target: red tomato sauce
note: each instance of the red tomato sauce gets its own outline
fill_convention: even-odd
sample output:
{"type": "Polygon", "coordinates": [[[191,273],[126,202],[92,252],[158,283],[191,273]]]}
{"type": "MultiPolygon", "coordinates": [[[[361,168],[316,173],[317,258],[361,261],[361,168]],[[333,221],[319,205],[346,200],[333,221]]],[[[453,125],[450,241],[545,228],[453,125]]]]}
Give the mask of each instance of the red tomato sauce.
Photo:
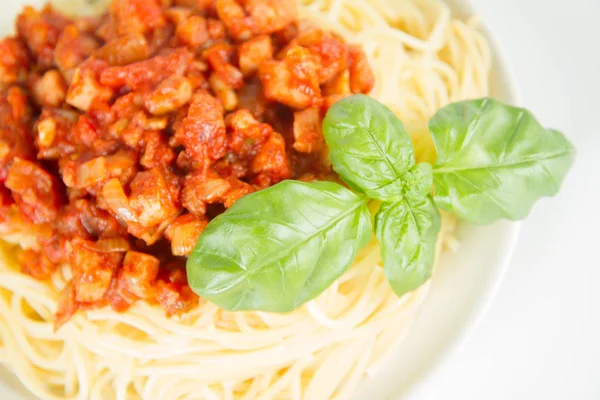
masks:
{"type": "Polygon", "coordinates": [[[57,329],[78,310],[107,306],[122,312],[140,299],[163,307],[170,316],[192,309],[200,299],[188,288],[185,272],[186,258],[209,221],[244,196],[287,179],[312,180],[333,178],[321,129],[322,118],[332,103],[354,93],[369,93],[375,80],[362,48],[348,45],[341,37],[298,19],[295,0],[115,0],[104,16],[70,19],[48,6],[39,11],[27,6],[16,19],[17,36],[0,39],[0,235],[19,233],[35,236],[38,247],[18,252],[23,271],[37,279],[46,280],[62,265],[70,265],[73,279],[62,293],[56,323],[57,329]]]}

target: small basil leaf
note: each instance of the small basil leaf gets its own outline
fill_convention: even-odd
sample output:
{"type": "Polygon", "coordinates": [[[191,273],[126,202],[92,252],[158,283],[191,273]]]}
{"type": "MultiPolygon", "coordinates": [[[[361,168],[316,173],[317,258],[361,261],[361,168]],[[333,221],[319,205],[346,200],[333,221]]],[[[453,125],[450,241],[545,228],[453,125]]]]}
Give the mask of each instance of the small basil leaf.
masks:
{"type": "Polygon", "coordinates": [[[534,204],[540,197],[556,195],[574,159],[575,149],[560,132],[543,128],[529,111],[509,106],[493,99],[478,99],[449,105],[438,111],[430,121],[430,129],[436,146],[438,158],[434,168],[435,201],[438,207],[453,212],[461,218],[477,224],[487,224],[500,219],[518,220],[526,217],[534,204]]]}
{"type": "Polygon", "coordinates": [[[285,181],[270,188],[244,197],[226,212],[211,221],[199,239],[187,263],[187,270],[190,287],[200,296],[227,310],[258,310],[272,312],[290,312],[320,294],[342,275],[355,260],[358,250],[367,245],[372,233],[372,222],[367,206],[368,198],[355,194],[337,183],[327,182],[306,183],[295,181],[285,181]]]}
{"type": "Polygon", "coordinates": [[[350,187],[374,199],[385,200],[396,198],[399,194],[402,187],[402,177],[415,162],[412,142],[403,125],[390,109],[370,97],[362,95],[354,95],[339,101],[330,108],[323,122],[323,133],[329,148],[329,156],[335,171],[350,187]]]}
{"type": "Polygon", "coordinates": [[[431,277],[434,260],[437,237],[441,226],[441,218],[430,196],[418,200],[408,199],[392,203],[383,203],[380,210],[375,219],[375,230],[380,247],[385,273],[394,292],[399,296],[403,295],[418,288],[431,277]]]}
{"type": "Polygon", "coordinates": [[[402,180],[404,185],[403,192],[404,196],[419,200],[426,196],[430,193],[433,181],[433,173],[431,165],[427,163],[423,163],[412,166],[412,168],[403,175],[402,180]]]}

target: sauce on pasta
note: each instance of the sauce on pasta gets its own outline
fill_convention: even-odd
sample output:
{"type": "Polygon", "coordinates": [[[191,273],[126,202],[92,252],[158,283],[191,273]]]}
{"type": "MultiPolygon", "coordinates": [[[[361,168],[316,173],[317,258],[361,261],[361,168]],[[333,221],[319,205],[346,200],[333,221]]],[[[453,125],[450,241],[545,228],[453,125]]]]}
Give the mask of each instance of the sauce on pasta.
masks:
{"type": "Polygon", "coordinates": [[[2,228],[6,231],[37,231],[38,248],[23,250],[18,256],[24,272],[40,280],[48,279],[62,263],[71,265],[72,279],[61,295],[55,327],[63,325],[77,310],[110,306],[116,311],[125,311],[139,299],[162,306],[169,315],[187,312],[197,305],[198,298],[186,284],[185,259],[209,221],[244,195],[288,179],[333,179],[320,127],[327,108],[337,100],[354,93],[368,93],[374,85],[374,76],[361,47],[348,45],[343,38],[313,24],[299,20],[295,1],[226,1],[167,4],[154,0],[114,0],[107,13],[100,16],[70,19],[49,6],[37,11],[27,6],[17,18],[17,36],[4,39],[0,45],[7,50],[0,66],[3,70],[0,118],[3,134],[1,145],[9,151],[0,164],[3,186],[2,228]]]}

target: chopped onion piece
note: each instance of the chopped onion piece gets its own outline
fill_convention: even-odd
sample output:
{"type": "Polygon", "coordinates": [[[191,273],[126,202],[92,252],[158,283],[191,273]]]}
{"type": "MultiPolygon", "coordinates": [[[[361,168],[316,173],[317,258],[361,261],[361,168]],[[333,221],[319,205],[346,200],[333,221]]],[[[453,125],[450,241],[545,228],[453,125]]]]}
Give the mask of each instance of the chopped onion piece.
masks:
{"type": "Polygon", "coordinates": [[[187,256],[191,253],[197,242],[199,237],[203,230],[203,227],[196,223],[192,222],[180,226],[174,229],[172,237],[172,253],[176,256],[187,256]]]}
{"type": "Polygon", "coordinates": [[[130,208],[129,201],[125,193],[121,183],[118,179],[114,178],[106,183],[103,188],[103,194],[108,205],[114,214],[115,214],[125,221],[137,222],[137,220],[130,208]]]}
{"type": "Polygon", "coordinates": [[[156,228],[142,235],[141,239],[145,241],[147,245],[151,245],[160,239],[163,233],[172,222],[180,215],[181,211],[178,212],[171,217],[164,221],[156,228]]]}
{"type": "Polygon", "coordinates": [[[76,177],[77,187],[80,188],[88,187],[100,182],[101,182],[107,178],[106,162],[104,157],[98,157],[87,162],[81,165],[77,168],[76,177]]]}
{"type": "Polygon", "coordinates": [[[198,218],[191,214],[187,214],[176,219],[165,232],[165,237],[172,242],[172,254],[178,256],[188,256],[192,251],[200,235],[204,231],[209,221],[205,218],[198,218]]]}
{"type": "Polygon", "coordinates": [[[101,239],[96,242],[85,242],[85,247],[93,251],[100,253],[110,253],[125,252],[129,251],[130,247],[129,243],[126,239],[122,238],[109,238],[105,239],[101,239]]]}
{"type": "Polygon", "coordinates": [[[56,121],[52,118],[45,118],[38,123],[38,135],[39,145],[46,148],[51,146],[54,141],[56,132],[56,121]]]}
{"type": "Polygon", "coordinates": [[[153,285],[159,272],[160,266],[160,260],[153,256],[135,251],[129,251],[124,258],[122,271],[119,280],[119,285],[123,290],[120,292],[125,294],[130,293],[139,298],[143,299],[152,297],[153,291],[153,285]]]}
{"type": "Polygon", "coordinates": [[[221,201],[224,195],[231,190],[232,186],[227,180],[218,178],[219,179],[211,179],[207,180],[196,188],[196,196],[204,202],[209,203],[213,203],[221,201]]]}

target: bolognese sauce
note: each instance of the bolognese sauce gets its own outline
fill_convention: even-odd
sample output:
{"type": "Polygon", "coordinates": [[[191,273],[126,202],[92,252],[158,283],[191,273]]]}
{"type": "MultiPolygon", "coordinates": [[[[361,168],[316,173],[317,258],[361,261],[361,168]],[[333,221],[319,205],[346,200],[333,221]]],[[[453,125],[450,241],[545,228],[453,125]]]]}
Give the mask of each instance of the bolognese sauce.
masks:
{"type": "Polygon", "coordinates": [[[354,93],[369,93],[374,77],[362,48],[347,44],[338,36],[298,19],[294,0],[115,0],[105,16],[70,19],[48,6],[38,11],[27,6],[16,20],[16,36],[0,40],[0,234],[4,237],[17,232],[35,237],[35,245],[17,254],[24,272],[44,281],[68,264],[72,277],[61,296],[55,327],[61,327],[77,310],[108,306],[121,312],[140,299],[162,306],[170,316],[190,310],[199,300],[186,284],[185,261],[208,222],[244,196],[287,179],[334,179],[320,127],[324,114],[334,102],[354,93]]]}

